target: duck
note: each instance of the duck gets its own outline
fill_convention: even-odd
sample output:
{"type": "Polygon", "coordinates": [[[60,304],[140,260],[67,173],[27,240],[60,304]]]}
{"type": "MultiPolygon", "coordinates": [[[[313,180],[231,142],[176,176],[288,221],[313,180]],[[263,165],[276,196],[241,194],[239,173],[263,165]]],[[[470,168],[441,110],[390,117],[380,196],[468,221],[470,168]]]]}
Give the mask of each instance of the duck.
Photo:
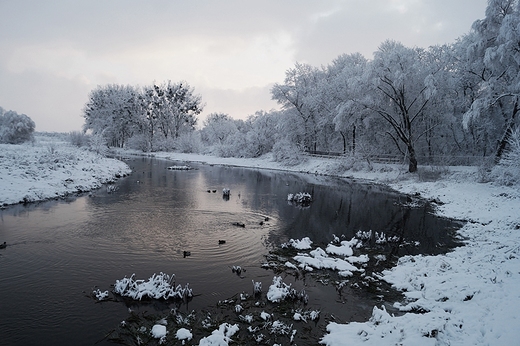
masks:
{"type": "Polygon", "coordinates": [[[183,256],[184,258],[191,255],[191,252],[189,251],[183,251],[183,256]]]}
{"type": "Polygon", "coordinates": [[[0,249],[3,249],[7,247],[7,245],[5,241],[4,242],[3,244],[0,244],[0,249]]]}
{"type": "Polygon", "coordinates": [[[218,240],[218,244],[221,245],[219,244],[224,244],[227,242],[224,240],[218,240]]]}

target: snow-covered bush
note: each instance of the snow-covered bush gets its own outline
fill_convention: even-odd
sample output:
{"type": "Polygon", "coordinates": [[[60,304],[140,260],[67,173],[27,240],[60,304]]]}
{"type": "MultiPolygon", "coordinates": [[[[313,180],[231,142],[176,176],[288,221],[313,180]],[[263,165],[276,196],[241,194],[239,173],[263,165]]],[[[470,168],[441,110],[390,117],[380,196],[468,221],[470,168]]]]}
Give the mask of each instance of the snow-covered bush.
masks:
{"type": "Polygon", "coordinates": [[[175,139],[171,137],[164,138],[166,137],[163,136],[155,136],[152,143],[152,150],[157,152],[160,151],[172,151],[174,150],[176,146],[175,139]]]}
{"type": "Polygon", "coordinates": [[[492,172],[496,182],[502,185],[515,185],[520,183],[520,129],[516,129],[512,134],[508,142],[509,146],[509,150],[504,154],[504,156],[497,166],[495,166],[492,172]]]}
{"type": "Polygon", "coordinates": [[[71,144],[77,147],[83,147],[88,146],[90,140],[89,136],[85,133],[77,131],[73,131],[69,133],[69,140],[71,144]]]}
{"type": "Polygon", "coordinates": [[[127,140],[127,147],[130,149],[139,150],[143,152],[148,152],[150,149],[150,145],[149,140],[147,135],[143,134],[135,134],[127,140]]]}
{"type": "Polygon", "coordinates": [[[102,134],[95,134],[90,137],[90,139],[89,148],[94,152],[101,155],[106,155],[108,152],[108,148],[106,140],[103,136],[102,134]]]}
{"type": "Polygon", "coordinates": [[[287,140],[280,140],[274,144],[272,151],[274,160],[282,163],[288,166],[294,166],[303,163],[307,161],[307,159],[300,150],[295,144],[287,140]]]}
{"type": "Polygon", "coordinates": [[[0,107],[0,143],[17,144],[33,140],[33,134],[35,127],[35,123],[31,119],[31,118],[24,114],[19,114],[13,111],[4,112],[0,107]]]}
{"type": "Polygon", "coordinates": [[[199,132],[193,132],[184,133],[179,136],[176,140],[176,147],[177,151],[184,153],[201,153],[202,144],[199,132]]]}

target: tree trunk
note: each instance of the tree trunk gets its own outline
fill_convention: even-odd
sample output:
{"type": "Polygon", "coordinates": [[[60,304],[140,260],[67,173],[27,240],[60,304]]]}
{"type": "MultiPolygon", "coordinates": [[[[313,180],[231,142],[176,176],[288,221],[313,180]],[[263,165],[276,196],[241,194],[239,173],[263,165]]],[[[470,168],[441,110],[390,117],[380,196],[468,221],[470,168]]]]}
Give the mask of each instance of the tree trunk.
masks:
{"type": "Polygon", "coordinates": [[[341,136],[342,136],[343,150],[343,154],[346,154],[347,150],[347,143],[345,133],[344,135],[343,131],[339,131],[341,136]]]}
{"type": "Polygon", "coordinates": [[[409,163],[409,172],[412,173],[416,172],[417,170],[417,161],[415,151],[412,145],[410,144],[408,145],[409,163]]]}
{"type": "Polygon", "coordinates": [[[355,152],[356,146],[356,125],[353,125],[352,138],[352,154],[356,153],[355,152]]]}
{"type": "Polygon", "coordinates": [[[507,143],[508,143],[512,133],[516,115],[519,111],[518,106],[518,98],[516,98],[513,111],[508,123],[506,127],[506,129],[503,136],[499,143],[495,156],[495,163],[499,162],[505,150],[507,143]]]}

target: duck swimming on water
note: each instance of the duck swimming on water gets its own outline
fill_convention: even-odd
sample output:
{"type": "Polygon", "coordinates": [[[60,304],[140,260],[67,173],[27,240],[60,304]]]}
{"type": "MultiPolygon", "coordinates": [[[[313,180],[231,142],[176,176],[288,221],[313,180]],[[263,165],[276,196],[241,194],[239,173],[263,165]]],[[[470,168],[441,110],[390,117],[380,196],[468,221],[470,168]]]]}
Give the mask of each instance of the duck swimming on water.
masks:
{"type": "Polygon", "coordinates": [[[191,252],[189,251],[183,251],[183,256],[184,258],[191,255],[191,252]]]}
{"type": "Polygon", "coordinates": [[[4,240],[3,244],[0,244],[0,249],[6,248],[7,245],[5,241],[4,240]]]}

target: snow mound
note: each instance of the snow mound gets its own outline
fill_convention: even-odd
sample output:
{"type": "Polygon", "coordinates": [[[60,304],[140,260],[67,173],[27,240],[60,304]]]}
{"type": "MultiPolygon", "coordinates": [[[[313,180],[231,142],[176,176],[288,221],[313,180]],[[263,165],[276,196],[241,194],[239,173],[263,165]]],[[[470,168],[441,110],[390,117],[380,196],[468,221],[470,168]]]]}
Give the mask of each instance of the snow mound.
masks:
{"type": "Polygon", "coordinates": [[[189,330],[185,328],[180,328],[177,332],[176,334],[176,338],[179,340],[191,340],[193,337],[193,335],[190,330],[189,330]]]}
{"type": "Polygon", "coordinates": [[[305,237],[300,240],[296,239],[297,240],[291,239],[289,240],[288,245],[282,245],[282,247],[286,246],[290,246],[296,249],[301,250],[311,249],[312,247],[312,242],[309,237],[305,237]]]}
{"type": "Polygon", "coordinates": [[[300,254],[292,258],[301,264],[299,265],[304,269],[308,267],[319,269],[326,269],[337,270],[341,276],[352,276],[354,271],[364,271],[356,267],[348,261],[339,258],[329,257],[326,252],[319,247],[307,254],[300,254]]]}
{"type": "Polygon", "coordinates": [[[237,323],[232,325],[227,323],[224,323],[219,326],[219,329],[213,331],[211,335],[207,337],[202,338],[200,341],[199,346],[227,346],[232,341],[231,337],[239,331],[239,327],[237,323]]]}
{"type": "Polygon", "coordinates": [[[153,326],[151,330],[151,333],[154,338],[163,338],[165,337],[167,333],[166,326],[158,324],[157,324],[153,326]]]}

